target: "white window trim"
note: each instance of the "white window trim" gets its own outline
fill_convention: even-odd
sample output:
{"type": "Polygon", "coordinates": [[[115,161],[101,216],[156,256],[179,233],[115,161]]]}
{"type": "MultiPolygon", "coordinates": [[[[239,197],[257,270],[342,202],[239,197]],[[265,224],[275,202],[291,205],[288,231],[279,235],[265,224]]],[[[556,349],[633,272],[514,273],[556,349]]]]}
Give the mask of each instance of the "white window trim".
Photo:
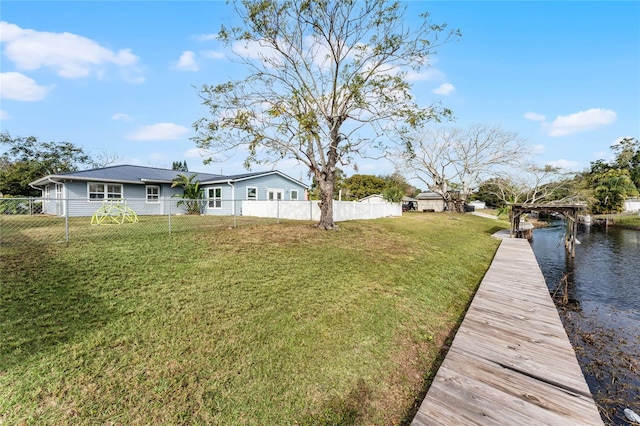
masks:
{"type": "Polygon", "coordinates": [[[208,188],[207,193],[207,205],[209,209],[213,209],[218,210],[222,209],[222,187],[218,186],[216,187],[208,188]],[[216,194],[216,190],[220,190],[220,196],[218,197],[214,194],[216,194]],[[216,206],[216,201],[219,201],[220,206],[216,206]],[[213,197],[211,197],[211,191],[213,191],[213,197]],[[213,207],[211,204],[213,201],[213,207]]]}
{"type": "Polygon", "coordinates": [[[290,200],[293,201],[299,201],[299,191],[296,189],[291,189],[290,192],[290,200]],[[293,196],[294,192],[296,195],[296,197],[294,199],[293,196]]]}
{"type": "Polygon", "coordinates": [[[106,200],[124,200],[124,186],[121,184],[105,182],[87,182],[87,196],[89,202],[102,202],[106,200]],[[103,185],[102,198],[91,198],[90,185],[103,185]],[[117,197],[108,197],[109,192],[108,191],[109,186],[120,186],[120,197],[116,198],[117,197]]]}
{"type": "Polygon", "coordinates": [[[278,188],[267,188],[267,200],[272,201],[283,201],[285,192],[284,189],[278,188]],[[281,194],[281,198],[278,200],[277,196],[273,196],[275,197],[272,199],[269,198],[269,193],[272,192],[275,194],[281,194]]]}
{"type": "Polygon", "coordinates": [[[257,201],[258,199],[258,187],[249,186],[247,187],[246,188],[246,200],[253,201],[257,201]],[[251,189],[255,190],[255,198],[250,198],[249,195],[249,190],[251,189]]]}
{"type": "Polygon", "coordinates": [[[156,185],[146,185],[145,188],[145,197],[146,203],[151,204],[156,204],[160,203],[160,186],[156,185]],[[150,199],[149,196],[149,192],[147,191],[151,188],[157,188],[157,198],[155,199],[150,199]]]}

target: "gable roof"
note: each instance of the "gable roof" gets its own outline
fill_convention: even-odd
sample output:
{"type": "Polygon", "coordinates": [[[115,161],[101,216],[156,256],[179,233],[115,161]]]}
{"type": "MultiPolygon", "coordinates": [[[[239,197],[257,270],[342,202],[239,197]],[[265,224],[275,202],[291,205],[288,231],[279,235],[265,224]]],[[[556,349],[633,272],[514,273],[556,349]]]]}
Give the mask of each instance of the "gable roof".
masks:
{"type": "Polygon", "coordinates": [[[203,180],[199,183],[202,185],[206,185],[223,183],[232,182],[234,183],[265,176],[274,175],[278,175],[284,178],[300,185],[307,188],[307,185],[283,173],[276,170],[271,171],[263,172],[253,172],[233,175],[225,176],[219,175],[211,179],[203,180]]]}
{"type": "MultiPolygon", "coordinates": [[[[34,186],[42,185],[53,181],[99,181],[138,184],[155,183],[171,183],[176,178],[178,174],[185,174],[189,175],[196,172],[188,172],[142,166],[126,165],[119,165],[80,171],[49,175],[30,183],[34,186]]],[[[197,173],[197,180],[210,179],[214,178],[220,175],[204,173],[197,173]]]]}
{"type": "Polygon", "coordinates": [[[358,200],[360,202],[374,198],[384,198],[383,194],[372,194],[358,200]]]}
{"type": "Polygon", "coordinates": [[[283,177],[299,184],[306,188],[306,185],[278,171],[247,173],[227,176],[215,174],[173,170],[142,166],[128,165],[118,165],[81,171],[49,175],[41,178],[31,183],[32,186],[38,186],[57,181],[89,181],[123,183],[138,184],[163,183],[171,183],[180,173],[189,176],[196,174],[195,180],[200,181],[200,185],[207,184],[234,182],[272,174],[277,174],[283,177]]]}
{"type": "Polygon", "coordinates": [[[417,200],[443,200],[443,197],[439,194],[438,194],[434,192],[427,191],[429,192],[423,192],[419,194],[416,196],[417,200]]]}

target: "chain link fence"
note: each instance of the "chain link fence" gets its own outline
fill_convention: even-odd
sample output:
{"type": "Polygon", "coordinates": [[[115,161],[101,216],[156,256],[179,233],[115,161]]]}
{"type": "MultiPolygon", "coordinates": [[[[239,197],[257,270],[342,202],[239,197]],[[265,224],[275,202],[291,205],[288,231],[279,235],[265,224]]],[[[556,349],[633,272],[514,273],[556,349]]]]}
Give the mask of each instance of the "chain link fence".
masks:
{"type": "Polygon", "coordinates": [[[278,223],[281,219],[277,217],[250,217],[241,215],[242,201],[233,200],[217,200],[211,203],[207,200],[184,200],[180,199],[160,200],[151,203],[146,200],[130,199],[124,200],[90,201],[83,199],[5,198],[0,198],[0,246],[35,243],[61,243],[86,240],[112,238],[118,236],[134,236],[144,234],[169,234],[195,230],[210,230],[278,223]]]}
{"type": "MultiPolygon", "coordinates": [[[[219,198],[190,200],[177,198],[165,199],[106,199],[18,198],[0,198],[0,246],[36,242],[64,243],[64,242],[149,234],[170,234],[188,231],[222,229],[278,223],[285,220],[317,222],[321,216],[318,201],[286,201],[274,200],[266,201],[232,200],[219,198]]],[[[334,221],[365,219],[402,215],[400,203],[366,203],[333,201],[334,221]]]]}

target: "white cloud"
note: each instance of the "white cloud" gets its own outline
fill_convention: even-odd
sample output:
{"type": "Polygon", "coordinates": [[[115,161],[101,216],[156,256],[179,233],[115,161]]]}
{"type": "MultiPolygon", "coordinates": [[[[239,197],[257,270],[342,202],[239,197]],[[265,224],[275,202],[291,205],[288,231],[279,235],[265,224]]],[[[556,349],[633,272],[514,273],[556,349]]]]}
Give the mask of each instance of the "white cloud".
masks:
{"type": "Polygon", "coordinates": [[[448,83],[443,83],[437,88],[433,90],[434,95],[435,94],[444,95],[448,95],[453,92],[455,88],[452,84],[448,83]]]}
{"type": "Polygon", "coordinates": [[[195,59],[195,53],[192,51],[184,51],[180,57],[176,65],[176,68],[187,71],[198,71],[199,67],[195,59]]]}
{"type": "Polygon", "coordinates": [[[4,110],[0,110],[0,120],[6,120],[10,119],[10,115],[4,110]]]}
{"type": "Polygon", "coordinates": [[[214,40],[218,40],[218,35],[214,33],[215,34],[203,34],[196,36],[196,40],[200,42],[202,42],[214,40]]]}
{"type": "Polygon", "coordinates": [[[533,112],[528,112],[524,114],[524,118],[528,120],[535,121],[543,121],[547,118],[544,115],[533,112]]]}
{"type": "Polygon", "coordinates": [[[46,95],[53,87],[47,87],[38,85],[36,81],[18,72],[7,72],[3,73],[0,73],[0,98],[22,101],[38,101],[44,99],[46,95]]]}
{"type": "Polygon", "coordinates": [[[158,123],[153,125],[143,126],[136,131],[126,136],[127,139],[140,141],[159,140],[173,140],[180,139],[186,135],[189,131],[189,128],[172,123],[158,123]]]}
{"type": "Polygon", "coordinates": [[[109,66],[115,66],[126,81],[137,83],[144,82],[139,66],[139,58],[128,49],[122,49],[117,52],[102,46],[95,41],[78,35],[66,32],[62,33],[44,32],[24,28],[2,21],[0,25],[0,32],[2,36],[2,42],[6,44],[3,52],[6,58],[15,64],[17,70],[36,70],[42,68],[48,68],[54,70],[60,77],[72,79],[83,78],[93,75],[101,77],[105,74],[109,66]]]}
{"type": "Polygon", "coordinates": [[[200,52],[202,56],[212,59],[224,59],[226,56],[223,52],[211,50],[206,50],[208,51],[204,51],[200,52]]]}
{"type": "Polygon", "coordinates": [[[208,151],[198,148],[192,148],[188,150],[182,155],[186,158],[206,158],[210,156],[210,154],[208,151]]]}
{"type": "Polygon", "coordinates": [[[420,81],[433,81],[444,80],[445,78],[444,74],[439,70],[435,68],[428,68],[428,69],[418,72],[412,70],[408,71],[406,76],[406,80],[411,82],[420,81]]]}
{"type": "Polygon", "coordinates": [[[613,145],[619,145],[623,140],[628,139],[635,139],[635,137],[630,135],[627,136],[621,137],[620,137],[616,139],[613,143],[613,145]]]}
{"type": "Polygon", "coordinates": [[[120,120],[129,122],[133,120],[133,119],[130,115],[123,113],[117,113],[112,116],[113,121],[114,120],[120,120]]]}
{"type": "Polygon", "coordinates": [[[273,60],[279,59],[279,55],[276,50],[270,47],[261,45],[258,41],[237,41],[232,44],[232,51],[239,56],[245,58],[250,59],[254,59],[269,58],[273,60]]]}
{"type": "Polygon", "coordinates": [[[545,146],[541,144],[537,144],[532,147],[532,154],[541,154],[545,152],[545,146]]]}
{"type": "Polygon", "coordinates": [[[558,116],[548,127],[548,135],[554,137],[563,136],[585,131],[593,130],[601,126],[607,125],[616,121],[617,117],[615,111],[603,109],[595,108],[564,116],[558,116]]]}
{"type": "Polygon", "coordinates": [[[547,162],[547,166],[548,165],[562,169],[568,170],[575,169],[578,165],[578,163],[574,161],[565,160],[563,159],[559,159],[561,160],[547,162]]]}

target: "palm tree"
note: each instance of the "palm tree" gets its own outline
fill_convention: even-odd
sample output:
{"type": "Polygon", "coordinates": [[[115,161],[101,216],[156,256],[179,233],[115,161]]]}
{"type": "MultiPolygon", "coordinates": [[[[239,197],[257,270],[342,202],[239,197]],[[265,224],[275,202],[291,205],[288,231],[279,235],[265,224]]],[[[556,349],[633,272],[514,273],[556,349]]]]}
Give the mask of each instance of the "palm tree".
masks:
{"type": "Polygon", "coordinates": [[[204,206],[203,197],[204,199],[204,191],[199,186],[199,181],[193,181],[198,174],[194,174],[188,177],[184,174],[179,174],[172,180],[171,188],[179,186],[183,187],[183,194],[174,195],[183,199],[177,203],[178,206],[182,205],[186,205],[187,214],[201,214],[204,206]]]}
{"type": "Polygon", "coordinates": [[[628,197],[635,196],[639,193],[632,181],[628,170],[618,169],[612,169],[598,176],[597,185],[594,190],[594,195],[597,200],[594,210],[595,213],[616,213],[624,210],[624,200],[628,197]]]}

